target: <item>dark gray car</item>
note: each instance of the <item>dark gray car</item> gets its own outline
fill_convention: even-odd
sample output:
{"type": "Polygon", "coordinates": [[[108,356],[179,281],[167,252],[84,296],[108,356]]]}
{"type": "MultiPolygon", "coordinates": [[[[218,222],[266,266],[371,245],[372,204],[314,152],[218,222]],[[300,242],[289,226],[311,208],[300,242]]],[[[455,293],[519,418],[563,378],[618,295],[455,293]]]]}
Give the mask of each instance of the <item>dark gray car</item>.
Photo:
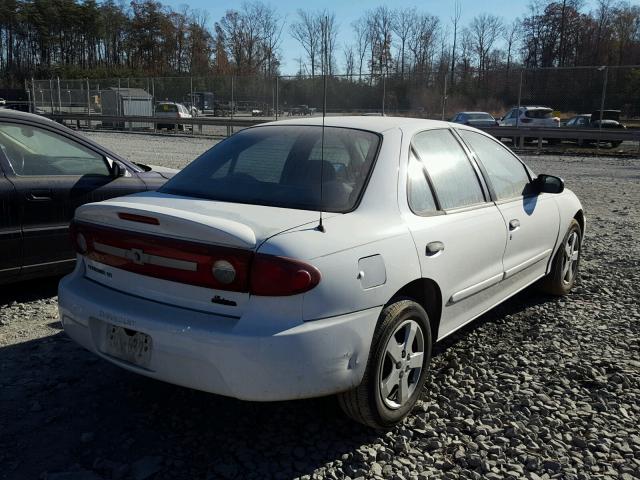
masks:
{"type": "Polygon", "coordinates": [[[137,192],[157,189],[177,171],[170,169],[155,169],[149,166],[133,163],[100,145],[64,126],[43,117],[27,113],[0,109],[0,284],[35,277],[64,273],[73,267],[75,259],[68,237],[68,227],[76,208],[83,204],[137,192]]]}

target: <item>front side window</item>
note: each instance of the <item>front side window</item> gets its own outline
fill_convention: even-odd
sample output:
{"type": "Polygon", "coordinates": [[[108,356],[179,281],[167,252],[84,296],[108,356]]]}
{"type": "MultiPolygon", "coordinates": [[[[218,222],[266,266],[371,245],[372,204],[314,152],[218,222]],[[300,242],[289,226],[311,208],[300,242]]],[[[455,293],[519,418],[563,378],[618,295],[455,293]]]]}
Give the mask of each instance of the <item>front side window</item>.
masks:
{"type": "Polygon", "coordinates": [[[529,176],[523,164],[508,150],[500,143],[484,135],[471,131],[459,129],[459,133],[466,143],[474,150],[485,169],[498,200],[502,200],[520,197],[526,193],[526,189],[530,182],[529,176]]]}
{"type": "Polygon", "coordinates": [[[61,135],[40,128],[22,124],[0,123],[0,147],[16,175],[25,176],[60,175],[71,175],[75,176],[90,175],[110,176],[110,172],[107,164],[103,156],[61,135]]]}
{"type": "Polygon", "coordinates": [[[414,146],[430,177],[442,209],[453,209],[483,203],[485,199],[476,173],[463,149],[451,132],[447,129],[425,131],[418,134],[413,139],[414,146]]]}
{"type": "Polygon", "coordinates": [[[289,208],[346,212],[354,208],[362,192],[373,165],[380,140],[379,136],[371,132],[345,128],[329,127],[324,128],[324,149],[321,126],[263,126],[241,131],[207,151],[165,184],[160,190],[165,193],[197,197],[221,201],[274,206],[289,208]]]}

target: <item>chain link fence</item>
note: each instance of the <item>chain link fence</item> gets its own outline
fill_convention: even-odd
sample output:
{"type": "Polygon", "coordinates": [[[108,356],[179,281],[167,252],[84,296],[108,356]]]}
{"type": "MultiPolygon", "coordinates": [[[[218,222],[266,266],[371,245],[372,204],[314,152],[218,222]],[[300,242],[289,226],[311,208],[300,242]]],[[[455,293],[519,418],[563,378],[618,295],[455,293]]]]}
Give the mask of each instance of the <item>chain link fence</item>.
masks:
{"type": "MultiPolygon", "coordinates": [[[[550,107],[563,121],[576,114],[589,113],[602,109],[621,110],[621,120],[633,126],[640,115],[640,67],[592,67],[494,70],[481,72],[475,69],[457,71],[454,77],[434,71],[408,75],[334,75],[326,78],[326,115],[383,114],[448,120],[461,111],[485,111],[500,119],[511,107],[531,105],[550,107]]],[[[253,76],[159,77],[151,78],[69,79],[57,78],[24,82],[30,111],[43,114],[65,113],[72,114],[86,114],[96,118],[90,125],[117,129],[118,123],[100,124],[99,115],[134,116],[154,116],[162,103],[180,103],[193,116],[277,118],[316,115],[322,114],[324,102],[324,77],[297,76],[253,76]]],[[[153,124],[143,125],[139,128],[153,128],[153,124]]]]}

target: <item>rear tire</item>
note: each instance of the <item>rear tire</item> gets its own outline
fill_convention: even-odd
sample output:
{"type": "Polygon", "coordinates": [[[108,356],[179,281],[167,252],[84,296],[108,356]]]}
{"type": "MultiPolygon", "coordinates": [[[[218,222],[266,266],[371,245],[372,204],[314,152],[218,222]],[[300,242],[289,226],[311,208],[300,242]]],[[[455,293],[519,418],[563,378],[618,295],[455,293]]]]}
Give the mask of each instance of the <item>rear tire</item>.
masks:
{"type": "Polygon", "coordinates": [[[582,239],[582,233],[579,223],[573,219],[553,260],[551,271],[542,280],[540,284],[541,290],[552,295],[562,296],[568,294],[575,283],[577,275],[581,253],[582,239]]]}
{"type": "Polygon", "coordinates": [[[401,422],[410,412],[419,398],[426,380],[431,356],[432,344],[431,330],[428,315],[420,305],[410,299],[398,299],[384,308],[381,314],[373,338],[367,366],[361,384],[356,388],[338,395],[339,404],[347,416],[360,423],[377,429],[388,429],[401,422]]]}

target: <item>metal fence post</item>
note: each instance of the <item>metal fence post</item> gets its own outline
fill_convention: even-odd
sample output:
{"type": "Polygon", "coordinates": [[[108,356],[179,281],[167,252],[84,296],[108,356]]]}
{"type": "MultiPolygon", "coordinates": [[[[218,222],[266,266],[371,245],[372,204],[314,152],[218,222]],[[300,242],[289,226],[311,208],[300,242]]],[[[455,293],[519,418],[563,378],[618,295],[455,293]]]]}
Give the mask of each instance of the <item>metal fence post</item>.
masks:
{"type": "Polygon", "coordinates": [[[230,118],[231,120],[230,131],[232,135],[234,132],[233,120],[234,114],[234,109],[235,105],[234,100],[234,76],[232,73],[231,78],[231,103],[230,107],[231,109],[230,118]]]}
{"type": "Polygon", "coordinates": [[[118,79],[117,96],[117,100],[116,104],[117,108],[117,115],[120,116],[122,115],[121,100],[122,100],[120,91],[121,87],[121,80],[119,77],[118,79]]]}
{"type": "Polygon", "coordinates": [[[603,66],[598,68],[599,71],[603,71],[604,73],[603,85],[602,92],[600,109],[599,116],[599,128],[598,141],[596,147],[597,153],[599,153],[601,135],[602,133],[603,112],[605,104],[606,92],[608,77],[608,66],[603,66]]]}
{"type": "Polygon", "coordinates": [[[275,100],[276,106],[275,115],[275,119],[278,120],[279,112],[279,75],[276,75],[275,80],[276,80],[275,87],[275,100]]]}
{"type": "Polygon", "coordinates": [[[447,97],[447,79],[448,75],[446,74],[445,73],[444,80],[443,94],[442,101],[442,109],[441,120],[444,121],[445,119],[445,112],[447,97]]]}
{"type": "Polygon", "coordinates": [[[50,102],[51,114],[55,113],[54,112],[54,108],[53,97],[52,93],[53,91],[52,79],[49,79],[49,84],[50,88],[49,90],[50,102]]]}
{"type": "Polygon", "coordinates": [[[88,125],[88,126],[90,130],[92,128],[91,117],[90,92],[90,87],[89,80],[87,77],[86,81],[87,93],[86,95],[87,99],[87,105],[88,125]]]}
{"type": "MultiPolygon", "coordinates": [[[[59,114],[62,110],[61,97],[61,93],[60,80],[58,76],[57,78],[57,86],[58,106],[58,112],[59,114]]],[[[51,92],[51,95],[53,95],[53,92],[51,92]]]]}
{"type": "Polygon", "coordinates": [[[517,111],[518,113],[516,117],[516,128],[520,127],[519,126],[519,119],[521,104],[522,89],[523,77],[523,73],[524,69],[521,69],[520,72],[519,80],[518,99],[517,111]]]}
{"type": "Polygon", "coordinates": [[[383,88],[382,99],[382,116],[386,115],[385,114],[385,105],[386,89],[386,85],[385,76],[383,72],[382,74],[382,84],[383,88]]]}
{"type": "MultiPolygon", "coordinates": [[[[155,118],[155,102],[156,104],[155,95],[155,81],[154,77],[151,77],[152,100],[152,109],[153,115],[155,118]]],[[[153,128],[154,133],[156,133],[157,129],[157,124],[154,118],[153,128]]]]}

